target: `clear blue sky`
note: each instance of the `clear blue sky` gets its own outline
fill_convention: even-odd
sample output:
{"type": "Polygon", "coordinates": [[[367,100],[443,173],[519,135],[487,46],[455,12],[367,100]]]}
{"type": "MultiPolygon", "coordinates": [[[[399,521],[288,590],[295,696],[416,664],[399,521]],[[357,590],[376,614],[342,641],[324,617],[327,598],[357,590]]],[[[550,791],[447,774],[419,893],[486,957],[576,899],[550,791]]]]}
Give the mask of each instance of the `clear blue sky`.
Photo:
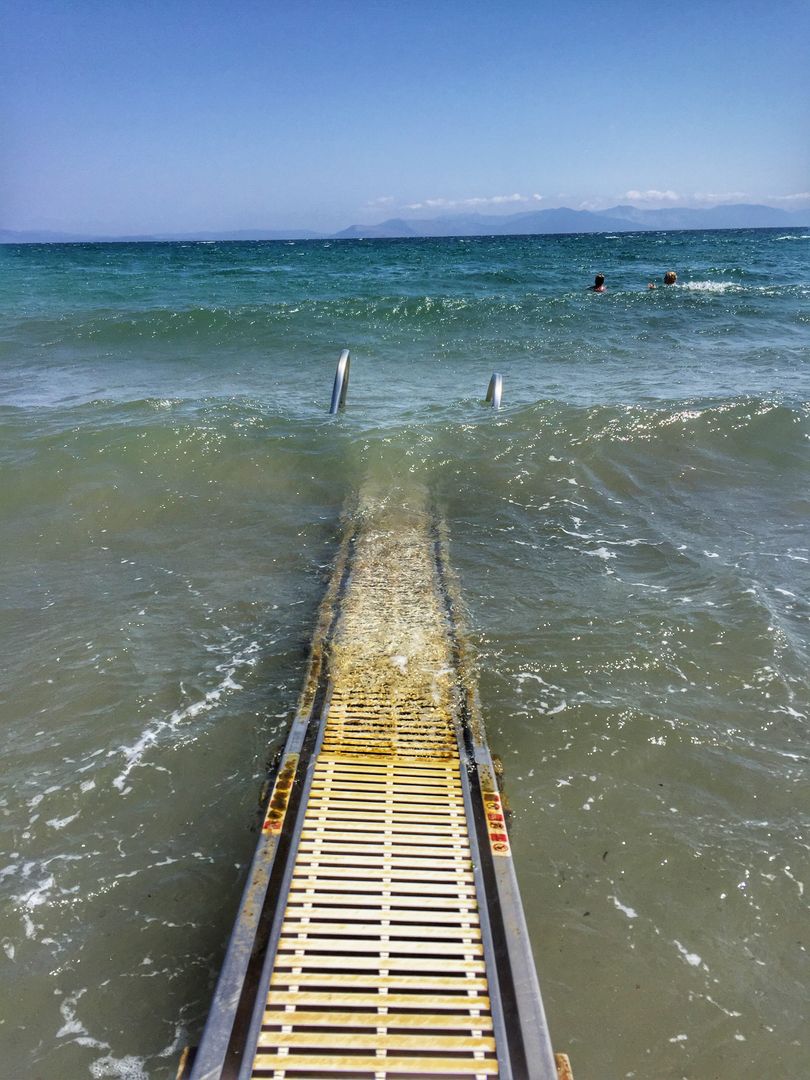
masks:
{"type": "Polygon", "coordinates": [[[304,227],[329,230],[390,217],[461,211],[504,212],[551,206],[667,205],[746,201],[797,208],[810,206],[810,3],[806,0],[683,0],[679,3],[524,0],[230,0],[0,0],[0,228],[122,232],[304,227]]]}

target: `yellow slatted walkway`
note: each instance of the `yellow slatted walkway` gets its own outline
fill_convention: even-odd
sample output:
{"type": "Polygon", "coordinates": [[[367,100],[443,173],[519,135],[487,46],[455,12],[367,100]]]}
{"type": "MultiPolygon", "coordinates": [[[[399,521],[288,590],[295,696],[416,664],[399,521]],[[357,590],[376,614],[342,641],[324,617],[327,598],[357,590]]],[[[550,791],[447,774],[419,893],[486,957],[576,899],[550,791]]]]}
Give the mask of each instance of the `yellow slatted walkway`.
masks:
{"type": "Polygon", "coordinates": [[[322,1076],[348,1072],[378,1077],[445,1074],[486,1077],[497,1075],[485,965],[457,763],[437,764],[381,757],[368,766],[358,757],[323,755],[318,760],[268,996],[253,1077],[322,1076]]]}
{"type": "Polygon", "coordinates": [[[345,535],[318,621],[307,679],[275,777],[260,837],[200,1047],[190,1067],[190,1080],[487,1080],[560,1080],[551,1047],[494,771],[473,689],[474,681],[457,623],[459,605],[440,529],[421,496],[398,501],[389,491],[377,497],[366,491],[345,535]]]}
{"type": "Polygon", "coordinates": [[[320,752],[317,756],[251,1076],[257,1078],[392,1077],[495,1077],[498,1068],[449,680],[449,645],[442,611],[436,600],[435,570],[424,535],[414,551],[412,532],[400,527],[381,542],[381,533],[355,551],[353,573],[330,661],[333,685],[320,752]],[[411,548],[404,561],[403,542],[411,548]]]}

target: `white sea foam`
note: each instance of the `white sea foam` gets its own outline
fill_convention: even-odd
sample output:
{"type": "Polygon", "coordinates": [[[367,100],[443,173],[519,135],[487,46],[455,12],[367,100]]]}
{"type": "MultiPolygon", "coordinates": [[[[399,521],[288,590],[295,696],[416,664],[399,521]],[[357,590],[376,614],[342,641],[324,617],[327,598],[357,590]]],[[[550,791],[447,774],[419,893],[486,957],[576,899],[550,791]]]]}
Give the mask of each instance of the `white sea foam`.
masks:
{"type": "Polygon", "coordinates": [[[784,713],[796,719],[807,719],[807,714],[799,711],[787,705],[782,705],[777,707],[774,711],[784,713]]]}
{"type": "Polygon", "coordinates": [[[728,1009],[715,1000],[708,994],[702,994],[690,993],[690,1001],[693,997],[704,1000],[730,1018],[738,1018],[743,1014],[737,1010],[728,1009]]]}
{"type": "MultiPolygon", "coordinates": [[[[110,1077],[122,1080],[148,1080],[148,1075],[145,1058],[129,1055],[116,1058],[112,1053],[108,1053],[91,1063],[89,1069],[91,1076],[100,1080],[110,1077]]],[[[185,1031],[182,1025],[176,1023],[174,1040],[156,1055],[161,1058],[167,1058],[176,1054],[184,1038],[185,1031]]],[[[75,1041],[109,1051],[110,1044],[89,1038],[77,1038],[75,1041]]]]}
{"type": "Polygon", "coordinates": [[[30,799],[27,804],[30,809],[33,809],[40,805],[40,804],[47,795],[52,794],[60,790],[59,785],[51,785],[42,792],[37,794],[30,799]]]}
{"type": "Polygon", "coordinates": [[[109,1077],[125,1080],[148,1080],[148,1075],[143,1058],[130,1055],[120,1058],[115,1058],[111,1053],[94,1061],[90,1066],[90,1074],[98,1080],[109,1077]]]}
{"type": "Polygon", "coordinates": [[[803,896],[805,887],[803,882],[795,877],[791,871],[790,866],[783,866],[783,872],[797,887],[800,898],[803,896]]]}
{"type": "Polygon", "coordinates": [[[518,682],[520,683],[528,679],[533,680],[544,686],[550,686],[539,674],[529,671],[519,671],[516,677],[518,682]]]}
{"type": "Polygon", "coordinates": [[[737,292],[742,291],[742,286],[731,282],[703,281],[694,281],[675,286],[684,290],[713,293],[737,292]]]}
{"type": "Polygon", "coordinates": [[[47,821],[46,824],[55,829],[59,830],[64,828],[78,817],[80,813],[76,813],[60,819],[54,818],[47,821]]]}
{"type": "Polygon", "coordinates": [[[76,1006],[81,997],[86,993],[86,988],[82,988],[72,994],[59,1004],[59,1009],[64,1021],[63,1026],[56,1032],[56,1038],[66,1038],[70,1036],[75,1036],[71,1040],[87,1046],[94,1046],[102,1049],[107,1048],[108,1044],[100,1042],[92,1038],[84,1025],[78,1018],[76,1012],[76,1006]]]}
{"type": "Polygon", "coordinates": [[[675,940],[672,942],[689,965],[693,967],[699,967],[703,964],[702,959],[698,954],[689,952],[679,941],[675,940]]]}
{"type": "Polygon", "coordinates": [[[5,877],[15,875],[19,869],[19,863],[12,863],[0,869],[0,882],[5,877]]]}
{"type": "Polygon", "coordinates": [[[587,556],[600,558],[605,561],[617,558],[616,554],[605,547],[602,546],[591,551],[582,552],[587,556]]]}
{"type": "Polygon", "coordinates": [[[238,652],[227,662],[217,666],[215,670],[223,676],[219,683],[196,702],[176,710],[166,719],[158,719],[151,721],[134,743],[109,752],[108,756],[123,754],[126,763],[123,769],[111,782],[123,794],[127,794],[132,788],[126,783],[133,770],[140,765],[147,751],[158,742],[163,735],[174,732],[201,714],[214,708],[228,691],[237,691],[243,688],[232,678],[240,668],[249,668],[256,665],[259,646],[257,642],[252,642],[249,646],[238,652]]]}
{"type": "Polygon", "coordinates": [[[608,899],[612,900],[616,908],[626,915],[628,919],[632,920],[638,918],[638,913],[632,908],[621,903],[615,895],[609,895],[608,899]]]}
{"type": "MultiPolygon", "coordinates": [[[[12,898],[19,907],[23,922],[25,935],[29,939],[35,939],[37,929],[42,929],[42,925],[34,922],[33,915],[36,910],[44,905],[49,901],[51,892],[55,886],[55,878],[49,874],[29,890],[12,898]]],[[[26,871],[33,865],[29,863],[23,871],[23,876],[27,876],[26,871]]]]}

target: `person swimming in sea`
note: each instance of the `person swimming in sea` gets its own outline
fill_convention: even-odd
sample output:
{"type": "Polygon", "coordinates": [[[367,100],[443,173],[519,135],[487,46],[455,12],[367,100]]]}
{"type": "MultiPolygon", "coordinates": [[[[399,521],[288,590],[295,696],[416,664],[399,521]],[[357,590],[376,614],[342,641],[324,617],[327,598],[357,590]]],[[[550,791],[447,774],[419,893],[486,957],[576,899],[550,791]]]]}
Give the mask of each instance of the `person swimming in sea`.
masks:
{"type": "MultiPolygon", "coordinates": [[[[670,271],[665,272],[663,282],[664,280],[664,285],[674,285],[677,281],[677,275],[675,271],[670,270],[670,271]]],[[[647,288],[652,289],[656,288],[655,283],[650,282],[647,288]]]]}
{"type": "Polygon", "coordinates": [[[599,293],[606,291],[605,278],[603,274],[596,274],[594,284],[588,288],[588,291],[601,292],[599,293]]]}

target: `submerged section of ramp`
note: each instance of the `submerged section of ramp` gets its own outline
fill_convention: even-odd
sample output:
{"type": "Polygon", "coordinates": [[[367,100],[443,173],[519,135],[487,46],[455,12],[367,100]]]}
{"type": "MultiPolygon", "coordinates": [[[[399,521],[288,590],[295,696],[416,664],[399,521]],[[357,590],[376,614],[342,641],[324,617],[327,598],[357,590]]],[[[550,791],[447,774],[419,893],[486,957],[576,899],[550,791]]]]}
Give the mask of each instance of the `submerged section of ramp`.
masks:
{"type": "Polygon", "coordinates": [[[192,1074],[195,1080],[350,1077],[365,1080],[408,1077],[557,1078],[516,884],[501,804],[456,625],[454,597],[439,530],[424,508],[394,510],[370,502],[354,515],[321,614],[306,687],[276,779],[252,873],[192,1074]]]}

